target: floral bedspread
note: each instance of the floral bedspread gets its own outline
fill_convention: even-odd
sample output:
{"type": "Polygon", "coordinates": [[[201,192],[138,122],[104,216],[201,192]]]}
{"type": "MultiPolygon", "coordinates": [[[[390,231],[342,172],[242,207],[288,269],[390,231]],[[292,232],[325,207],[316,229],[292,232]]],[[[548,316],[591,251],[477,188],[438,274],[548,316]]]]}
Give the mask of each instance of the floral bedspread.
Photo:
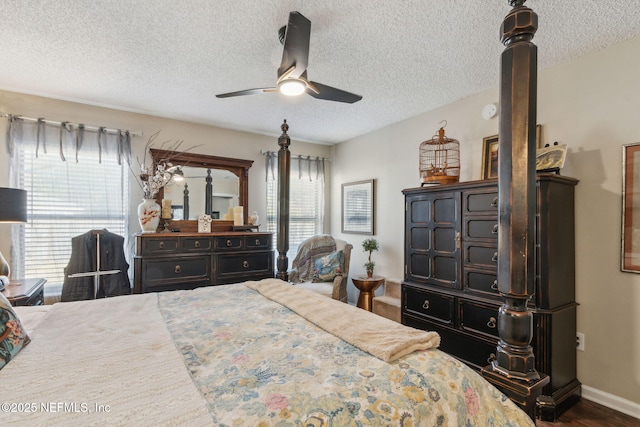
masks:
{"type": "Polygon", "coordinates": [[[384,362],[324,331],[283,306],[240,284],[158,294],[160,309],[177,346],[183,355],[194,382],[208,402],[214,423],[223,426],[378,426],[387,425],[422,426],[533,426],[532,421],[508,399],[464,364],[438,350],[416,352],[390,363],[384,362]]]}

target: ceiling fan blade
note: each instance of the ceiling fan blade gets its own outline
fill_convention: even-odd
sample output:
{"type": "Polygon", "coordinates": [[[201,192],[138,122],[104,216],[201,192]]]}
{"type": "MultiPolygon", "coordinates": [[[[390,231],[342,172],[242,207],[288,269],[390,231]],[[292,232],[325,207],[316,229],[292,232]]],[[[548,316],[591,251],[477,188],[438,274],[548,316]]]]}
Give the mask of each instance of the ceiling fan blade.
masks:
{"type": "Polygon", "coordinates": [[[216,95],[217,98],[224,98],[233,97],[263,93],[268,92],[273,92],[277,91],[277,88],[255,88],[251,89],[219,94],[216,95]]]}
{"type": "Polygon", "coordinates": [[[345,91],[336,88],[311,81],[310,83],[318,89],[318,93],[314,92],[313,90],[307,89],[306,93],[315,98],[346,103],[354,103],[362,99],[362,96],[358,95],[345,91]]]}
{"type": "Polygon", "coordinates": [[[311,22],[299,12],[290,12],[288,24],[287,23],[284,39],[284,46],[281,64],[278,70],[278,78],[291,67],[295,67],[290,77],[297,78],[307,69],[308,61],[310,33],[311,22]]]}

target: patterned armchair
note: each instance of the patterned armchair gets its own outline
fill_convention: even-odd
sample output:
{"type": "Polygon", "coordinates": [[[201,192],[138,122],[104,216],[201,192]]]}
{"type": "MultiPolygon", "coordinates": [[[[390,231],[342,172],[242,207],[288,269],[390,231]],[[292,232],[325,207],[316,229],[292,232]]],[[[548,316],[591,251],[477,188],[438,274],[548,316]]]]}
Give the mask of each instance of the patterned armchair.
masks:
{"type": "Polygon", "coordinates": [[[351,251],[353,246],[344,240],[336,239],[329,235],[317,235],[303,241],[300,245],[296,256],[292,263],[292,268],[289,274],[289,279],[294,285],[302,287],[343,302],[347,303],[347,284],[351,251]]]}

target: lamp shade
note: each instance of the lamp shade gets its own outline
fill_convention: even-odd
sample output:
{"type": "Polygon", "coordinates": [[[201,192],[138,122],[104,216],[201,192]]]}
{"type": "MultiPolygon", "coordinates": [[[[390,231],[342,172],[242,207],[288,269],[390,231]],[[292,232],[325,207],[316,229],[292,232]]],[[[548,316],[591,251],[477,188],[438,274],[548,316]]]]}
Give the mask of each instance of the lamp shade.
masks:
{"type": "Polygon", "coordinates": [[[27,193],[25,190],[10,188],[0,188],[0,222],[27,222],[27,193]]]}

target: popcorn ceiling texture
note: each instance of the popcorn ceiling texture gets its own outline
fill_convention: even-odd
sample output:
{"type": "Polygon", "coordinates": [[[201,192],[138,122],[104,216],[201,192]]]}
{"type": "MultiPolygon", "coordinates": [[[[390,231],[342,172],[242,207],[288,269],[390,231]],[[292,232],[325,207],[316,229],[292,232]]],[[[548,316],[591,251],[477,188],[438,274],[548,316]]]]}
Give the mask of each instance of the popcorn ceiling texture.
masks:
{"type": "MultiPolygon", "coordinates": [[[[507,0],[370,0],[366,1],[336,0],[311,1],[277,0],[184,0],[109,0],[91,1],[63,0],[3,0],[0,4],[0,55],[0,89],[44,96],[264,134],[279,135],[282,118],[288,118],[295,139],[328,144],[340,142],[417,115],[497,85],[499,81],[499,60],[503,47],[499,40],[500,24],[510,9],[507,0]],[[352,105],[317,100],[307,96],[291,99],[275,93],[224,99],[215,99],[215,94],[275,84],[282,51],[277,30],[287,22],[289,12],[297,10],[312,21],[308,77],[312,80],[362,95],[364,100],[352,105]]],[[[571,1],[530,0],[525,4],[539,15],[539,29],[534,40],[539,49],[540,70],[640,35],[640,10],[636,1],[620,2],[592,0],[571,1]]]]}

